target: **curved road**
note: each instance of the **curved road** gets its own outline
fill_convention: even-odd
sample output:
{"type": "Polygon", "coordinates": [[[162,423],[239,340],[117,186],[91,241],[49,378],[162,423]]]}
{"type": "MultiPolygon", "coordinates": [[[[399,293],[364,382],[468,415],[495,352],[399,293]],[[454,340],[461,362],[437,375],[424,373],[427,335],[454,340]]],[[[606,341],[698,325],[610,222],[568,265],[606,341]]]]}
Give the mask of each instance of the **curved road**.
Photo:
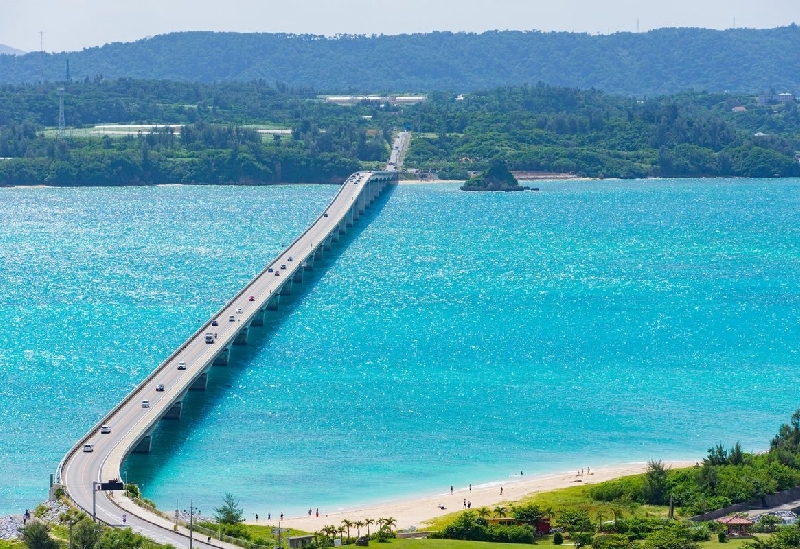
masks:
{"type": "MultiPolygon", "coordinates": [[[[120,478],[121,466],[125,458],[175,404],[180,402],[188,389],[212,364],[216,356],[232,344],[238,333],[247,328],[254,316],[262,312],[270,300],[280,293],[283,284],[291,282],[298,269],[303,269],[306,261],[312,262],[316,253],[330,235],[343,232],[355,209],[356,218],[396,175],[384,172],[358,172],[349,177],[327,208],[312,225],[215,315],[219,325],[213,327],[210,320],[138,386],[113,410],[75,445],[60,464],[58,475],[61,484],[76,504],[91,515],[93,511],[93,495],[96,495],[96,517],[104,523],[122,526],[123,512],[127,521],[125,525],[160,543],[170,543],[177,547],[189,547],[188,530],[183,528],[173,531],[171,522],[136,506],[119,492],[93,494],[94,483],[120,478]],[[100,425],[110,426],[110,433],[100,433],[100,425]],[[206,333],[216,334],[211,344],[206,341],[206,333]],[[85,443],[93,446],[93,452],[83,451],[85,443]],[[179,362],[185,363],[185,369],[178,369],[179,362]],[[164,391],[156,391],[157,385],[163,385],[164,391]],[[142,400],[147,400],[150,406],[144,407],[142,400]]],[[[215,547],[235,547],[214,540],[215,547]]]]}

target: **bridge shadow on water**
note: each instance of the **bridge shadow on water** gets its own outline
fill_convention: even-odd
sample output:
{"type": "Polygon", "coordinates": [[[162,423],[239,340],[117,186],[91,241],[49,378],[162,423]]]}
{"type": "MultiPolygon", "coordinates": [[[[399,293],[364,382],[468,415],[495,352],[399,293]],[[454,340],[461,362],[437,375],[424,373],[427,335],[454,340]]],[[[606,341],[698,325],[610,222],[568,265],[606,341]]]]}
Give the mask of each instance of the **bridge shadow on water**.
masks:
{"type": "MultiPolygon", "coordinates": [[[[218,403],[237,383],[254,359],[280,329],[290,316],[294,314],[307,294],[326,274],[330,266],[335,263],[347,248],[381,212],[394,191],[396,185],[388,185],[384,191],[344,235],[340,236],[339,242],[332,243],[329,251],[324,252],[322,259],[316,259],[313,270],[304,272],[303,283],[294,283],[291,296],[281,296],[278,311],[267,311],[263,326],[250,326],[248,345],[232,346],[228,366],[213,366],[209,369],[206,391],[190,391],[184,396],[180,420],[160,420],[154,429],[150,453],[130,454],[122,464],[122,478],[143,486],[146,497],[147,486],[153,484],[166,463],[167,458],[178,454],[197,427],[202,424],[218,403]]],[[[247,445],[248,441],[242,441],[243,448],[247,445]]]]}

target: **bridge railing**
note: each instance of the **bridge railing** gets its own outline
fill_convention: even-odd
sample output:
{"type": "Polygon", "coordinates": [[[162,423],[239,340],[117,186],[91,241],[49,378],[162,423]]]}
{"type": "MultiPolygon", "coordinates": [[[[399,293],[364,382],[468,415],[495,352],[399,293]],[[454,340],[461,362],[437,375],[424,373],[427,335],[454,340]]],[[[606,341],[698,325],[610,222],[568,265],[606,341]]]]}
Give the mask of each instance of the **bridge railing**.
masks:
{"type": "MultiPolygon", "coordinates": [[[[163,371],[192,341],[211,329],[211,320],[208,320],[188,338],[156,368],[143,380],[132,389],[123,399],[93,426],[73,445],[58,464],[56,472],[57,483],[61,484],[63,467],[66,463],[102,425],[108,423],[118,410],[132,400],[142,387],[163,371]]],[[[276,260],[273,260],[233,297],[226,302],[211,318],[217,318],[238,299],[247,292],[252,285],[258,280],[275,264],[276,260]]],[[[324,217],[323,212],[296,238],[292,242],[286,249],[290,248],[298,242],[324,217]]],[[[326,210],[336,201],[343,192],[350,181],[349,177],[327,205],[326,210]]],[[[370,173],[370,178],[374,173],[366,172],[356,172],[360,178],[364,173],[370,173]]],[[[387,172],[373,172],[376,174],[394,175],[387,172]]],[[[363,185],[358,192],[363,192],[363,185]]]]}

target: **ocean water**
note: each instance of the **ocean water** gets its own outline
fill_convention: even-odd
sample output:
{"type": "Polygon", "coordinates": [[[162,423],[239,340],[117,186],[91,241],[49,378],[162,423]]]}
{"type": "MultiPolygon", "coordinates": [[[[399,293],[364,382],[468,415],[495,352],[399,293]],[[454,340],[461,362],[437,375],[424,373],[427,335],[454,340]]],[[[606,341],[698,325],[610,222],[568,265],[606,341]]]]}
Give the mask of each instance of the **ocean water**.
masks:
{"type": "MultiPolygon", "coordinates": [[[[122,473],[165,509],[186,508],[190,498],[208,515],[228,491],[239,499],[247,514],[299,514],[311,507],[326,511],[506,479],[522,470],[529,475],[651,459],[701,459],[712,444],[741,442],[746,450],[760,450],[800,404],[795,387],[800,375],[800,180],[537,181],[540,193],[461,193],[455,185],[412,185],[393,188],[308,282],[251,334],[250,346],[234,348],[230,366],[213,368],[206,393],[189,393],[181,419],[158,424],[151,453],[130,456],[122,473]]],[[[326,186],[279,187],[162,187],[107,189],[0,189],[0,313],[4,319],[0,350],[0,513],[16,512],[45,498],[49,476],[68,447],[315,217],[337,190],[326,186]]]]}

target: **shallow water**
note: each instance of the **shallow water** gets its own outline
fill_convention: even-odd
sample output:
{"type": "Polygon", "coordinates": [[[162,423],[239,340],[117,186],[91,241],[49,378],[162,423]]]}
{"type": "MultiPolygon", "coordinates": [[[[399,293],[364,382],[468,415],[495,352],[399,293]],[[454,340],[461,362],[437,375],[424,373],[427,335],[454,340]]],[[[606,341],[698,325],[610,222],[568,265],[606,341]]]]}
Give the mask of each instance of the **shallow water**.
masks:
{"type": "MultiPolygon", "coordinates": [[[[700,459],[712,444],[740,441],[746,449],[760,450],[797,407],[800,263],[800,180],[537,182],[540,193],[460,193],[455,184],[395,187],[322,270],[262,328],[253,328],[249,346],[235,348],[231,365],[213,369],[207,392],[189,394],[181,420],[159,424],[151,454],[130,457],[123,473],[164,509],[188,507],[189,497],[208,515],[227,491],[235,494],[248,514],[298,514],[311,507],[329,510],[509,477],[654,458],[700,459]]],[[[0,260],[6,274],[0,280],[0,312],[7,321],[0,349],[0,513],[16,512],[45,497],[48,477],[68,447],[315,217],[337,190],[332,186],[166,187],[107,189],[0,189],[0,260]]]]}

